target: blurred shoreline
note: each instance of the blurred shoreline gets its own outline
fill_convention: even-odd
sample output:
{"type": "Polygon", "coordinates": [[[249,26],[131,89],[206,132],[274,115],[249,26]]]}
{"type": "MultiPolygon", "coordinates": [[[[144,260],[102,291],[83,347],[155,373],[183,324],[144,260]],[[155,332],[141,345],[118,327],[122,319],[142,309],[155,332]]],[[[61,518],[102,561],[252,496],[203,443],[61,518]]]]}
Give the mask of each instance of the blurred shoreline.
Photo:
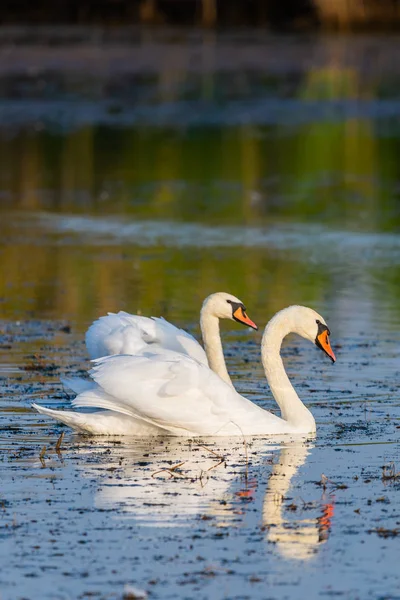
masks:
{"type": "Polygon", "coordinates": [[[22,0],[17,3],[9,3],[0,12],[0,25],[21,23],[38,25],[47,23],[53,26],[58,24],[99,25],[117,26],[122,24],[177,25],[188,27],[201,26],[210,28],[252,26],[281,30],[356,30],[398,30],[400,23],[400,2],[396,0],[287,0],[283,1],[273,0],[185,0],[85,0],[78,2],[71,0],[62,0],[56,3],[45,0],[35,3],[22,0]]]}
{"type": "Polygon", "coordinates": [[[398,29],[400,22],[400,4],[398,0],[284,0],[251,0],[246,2],[242,0],[124,0],[85,0],[78,2],[74,0],[63,0],[59,2],[44,0],[34,3],[23,0],[17,3],[8,3],[0,12],[0,25],[21,23],[28,24],[68,24],[87,25],[92,24],[114,26],[130,24],[169,25],[216,27],[235,27],[248,26],[265,27],[280,30],[311,30],[320,29],[345,30],[368,30],[373,31],[398,29]]]}
{"type": "Polygon", "coordinates": [[[0,77],[21,71],[33,74],[45,70],[83,73],[87,76],[111,76],[147,73],[160,73],[165,69],[204,74],[227,71],[251,70],[272,75],[285,73],[292,75],[319,68],[354,69],[365,79],[372,80],[384,73],[393,74],[400,73],[400,46],[397,42],[397,35],[363,33],[358,35],[347,33],[302,34],[280,35],[252,28],[232,29],[224,31],[210,31],[199,28],[191,29],[172,27],[153,28],[131,27],[118,27],[111,29],[94,26],[46,26],[0,27],[0,77]]]}

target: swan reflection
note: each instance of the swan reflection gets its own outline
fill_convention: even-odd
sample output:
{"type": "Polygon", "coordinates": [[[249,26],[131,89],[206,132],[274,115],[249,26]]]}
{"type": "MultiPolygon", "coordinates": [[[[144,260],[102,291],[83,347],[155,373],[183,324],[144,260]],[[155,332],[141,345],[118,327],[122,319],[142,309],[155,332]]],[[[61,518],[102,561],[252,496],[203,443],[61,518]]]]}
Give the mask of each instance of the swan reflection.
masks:
{"type": "Polygon", "coordinates": [[[315,553],[321,543],[327,540],[330,532],[334,508],[332,500],[328,501],[323,498],[319,505],[320,517],[310,517],[306,514],[316,507],[312,503],[308,503],[302,498],[285,504],[284,500],[290,495],[294,477],[300,468],[305,462],[310,448],[304,445],[289,445],[281,448],[278,461],[273,467],[264,498],[262,510],[262,520],[267,532],[268,541],[277,544],[279,551],[284,557],[294,559],[308,559],[315,553]],[[290,519],[287,513],[293,513],[290,519]]]}
{"type": "Polygon", "coordinates": [[[262,531],[266,541],[271,542],[282,557],[298,560],[309,560],[329,535],[333,513],[333,502],[322,498],[315,502],[307,502],[304,489],[300,490],[295,480],[313,446],[310,442],[296,440],[273,445],[268,440],[254,439],[247,444],[237,438],[200,441],[184,441],[174,438],[148,440],[110,447],[100,457],[93,446],[87,449],[94,464],[82,466],[85,470],[85,476],[95,477],[98,487],[95,497],[96,508],[113,511],[118,519],[134,519],[144,526],[173,527],[214,527],[220,531],[226,528],[243,526],[243,522],[262,531]]]}

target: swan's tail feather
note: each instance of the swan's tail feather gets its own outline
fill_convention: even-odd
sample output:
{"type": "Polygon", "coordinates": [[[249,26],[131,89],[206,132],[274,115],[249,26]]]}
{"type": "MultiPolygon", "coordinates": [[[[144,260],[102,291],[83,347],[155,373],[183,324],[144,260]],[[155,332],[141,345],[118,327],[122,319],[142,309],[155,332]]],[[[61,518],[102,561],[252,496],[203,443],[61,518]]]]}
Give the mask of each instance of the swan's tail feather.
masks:
{"type": "Polygon", "coordinates": [[[136,418],[138,417],[130,408],[116,403],[114,399],[105,394],[100,390],[95,388],[79,394],[70,402],[74,408],[91,408],[108,410],[136,418]]]}
{"type": "Polygon", "coordinates": [[[144,436],[153,435],[164,435],[167,433],[163,429],[145,422],[143,420],[107,410],[89,414],[69,411],[63,411],[46,408],[32,403],[32,407],[38,412],[65,424],[79,432],[94,435],[136,435],[144,436]]]}
{"type": "Polygon", "coordinates": [[[63,411],[51,409],[40,406],[36,404],[32,404],[32,408],[34,408],[39,413],[50,417],[71,427],[76,430],[81,432],[94,433],[92,430],[93,428],[88,421],[89,421],[91,415],[87,415],[87,414],[69,411],[63,411]]]}

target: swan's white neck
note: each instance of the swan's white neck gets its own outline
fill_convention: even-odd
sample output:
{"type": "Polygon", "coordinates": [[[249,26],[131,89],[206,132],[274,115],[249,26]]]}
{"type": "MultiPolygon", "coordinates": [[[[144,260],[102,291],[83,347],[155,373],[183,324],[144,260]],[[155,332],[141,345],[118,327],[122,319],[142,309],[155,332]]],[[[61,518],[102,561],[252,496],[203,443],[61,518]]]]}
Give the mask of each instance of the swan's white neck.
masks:
{"type": "Polygon", "coordinates": [[[266,327],[263,335],[261,348],[262,360],[266,377],[272,393],[276,401],[280,408],[282,417],[290,425],[303,431],[315,432],[316,427],[314,418],[309,410],[305,406],[298,396],[287,375],[280,354],[281,344],[285,336],[292,332],[296,332],[296,328],[290,317],[290,313],[283,310],[272,318],[266,327]]]}
{"type": "Polygon", "coordinates": [[[201,310],[200,319],[200,324],[205,350],[210,368],[217,374],[227,383],[233,387],[231,380],[226,367],[220,335],[219,324],[219,319],[212,312],[206,303],[201,310]]]}

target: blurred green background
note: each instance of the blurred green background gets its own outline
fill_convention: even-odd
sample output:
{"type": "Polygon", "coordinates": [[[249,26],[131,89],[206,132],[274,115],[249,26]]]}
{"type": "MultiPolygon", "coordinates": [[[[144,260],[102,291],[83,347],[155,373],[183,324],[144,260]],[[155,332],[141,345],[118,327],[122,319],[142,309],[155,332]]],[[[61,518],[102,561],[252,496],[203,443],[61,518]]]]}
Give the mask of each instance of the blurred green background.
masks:
{"type": "Polygon", "coordinates": [[[82,327],[105,311],[123,309],[168,317],[182,325],[195,324],[203,297],[221,289],[240,296],[262,325],[277,310],[291,303],[308,304],[340,323],[356,322],[358,328],[377,322],[389,330],[399,318],[400,204],[399,200],[400,86],[396,39],[385,36],[275,36],[266,34],[150,31],[135,40],[99,44],[90,28],[85,42],[62,41],[54,48],[41,36],[28,43],[4,44],[0,58],[0,260],[0,308],[4,318],[66,318],[82,327]]]}

